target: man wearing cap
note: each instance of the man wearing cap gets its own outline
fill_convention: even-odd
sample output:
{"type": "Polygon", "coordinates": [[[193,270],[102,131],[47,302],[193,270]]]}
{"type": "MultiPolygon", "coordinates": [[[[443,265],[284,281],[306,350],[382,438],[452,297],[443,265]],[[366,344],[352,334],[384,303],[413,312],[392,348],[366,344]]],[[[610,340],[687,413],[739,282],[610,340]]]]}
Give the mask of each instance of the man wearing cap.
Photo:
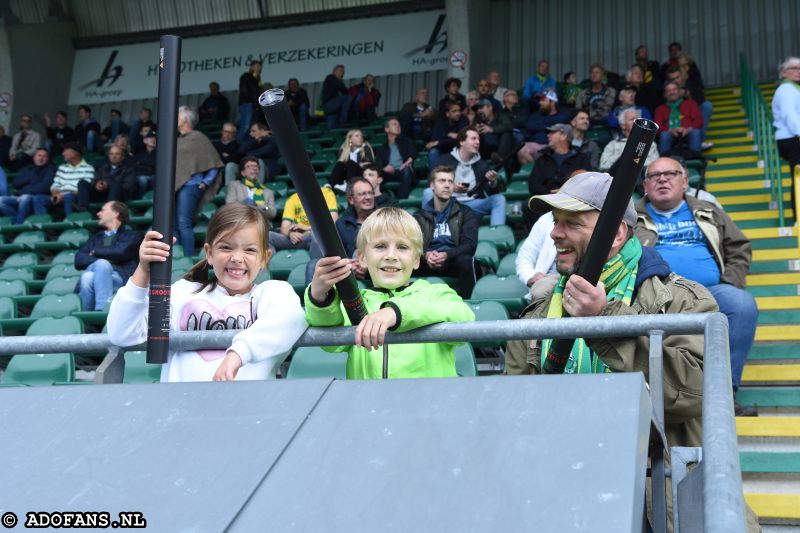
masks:
{"type": "MultiPolygon", "coordinates": [[[[705,286],[716,300],[721,311],[728,316],[732,382],[734,391],[738,390],[745,361],[754,341],[758,312],[755,300],[745,289],[752,254],[750,242],[725,212],[714,204],[700,200],[687,193],[688,179],[685,170],[679,162],[670,158],[660,158],[647,167],[644,185],[645,196],[636,204],[638,219],[634,229],[644,247],[654,247],[674,270],[683,276],[705,286]]],[[[757,414],[737,405],[737,415],[752,415],[757,414]]]]}
{"type": "Polygon", "coordinates": [[[138,195],[138,187],[133,166],[124,165],[124,152],[119,146],[113,145],[108,150],[108,162],[99,166],[96,170],[93,179],[89,182],[83,181],[78,183],[78,200],[77,204],[81,210],[85,210],[91,202],[137,199],[138,195]]]}
{"type": "Polygon", "coordinates": [[[520,163],[529,163],[539,156],[539,151],[548,144],[547,133],[547,128],[555,124],[569,122],[569,114],[565,111],[561,111],[558,106],[558,97],[554,91],[548,91],[537,96],[540,109],[530,115],[526,124],[524,134],[527,145],[519,152],[518,156],[520,163]]]}
{"type": "MultiPolygon", "coordinates": [[[[480,136],[481,144],[481,156],[488,159],[492,153],[499,152],[500,141],[500,137],[504,134],[511,131],[511,122],[505,122],[500,125],[500,119],[496,113],[493,102],[485,98],[480,98],[473,108],[476,114],[475,126],[480,136]]],[[[502,120],[507,121],[507,117],[505,115],[502,120]]]]}
{"type": "Polygon", "coordinates": [[[48,203],[55,205],[63,205],[65,215],[72,214],[72,205],[76,202],[79,183],[83,181],[90,182],[94,177],[95,169],[82,158],[82,146],[76,142],[64,143],[62,155],[65,161],[57,170],[50,191],[50,198],[36,197],[33,204],[46,207],[48,203]]]}
{"type": "MultiPolygon", "coordinates": [[[[716,302],[705,288],[672,272],[668,265],[654,249],[642,247],[632,231],[637,219],[633,202],[629,202],[623,219],[618,226],[598,284],[594,286],[575,273],[586,251],[612,180],[609,174],[586,172],[571,178],[558,193],[536,196],[530,202],[552,208],[555,224],[551,234],[556,247],[556,267],[560,277],[554,289],[537,298],[523,312],[521,318],[558,318],[567,314],[572,317],[637,315],[644,314],[713,312],[717,310],[716,302]]],[[[666,336],[663,343],[663,379],[665,414],[665,431],[671,446],[699,446],[701,442],[701,421],[703,382],[703,336],[698,334],[666,336]]],[[[577,339],[564,372],[570,374],[641,371],[649,380],[649,339],[644,337],[621,339],[615,338],[577,339]]],[[[541,372],[542,361],[553,340],[510,341],[506,353],[506,374],[536,374],[541,372]]]]}
{"type": "Polygon", "coordinates": [[[540,155],[528,178],[529,191],[531,195],[544,194],[556,192],[576,170],[591,170],[591,162],[588,155],[575,149],[571,144],[573,137],[571,125],[563,124],[555,124],[547,128],[548,145],[540,151],[540,155]]]}

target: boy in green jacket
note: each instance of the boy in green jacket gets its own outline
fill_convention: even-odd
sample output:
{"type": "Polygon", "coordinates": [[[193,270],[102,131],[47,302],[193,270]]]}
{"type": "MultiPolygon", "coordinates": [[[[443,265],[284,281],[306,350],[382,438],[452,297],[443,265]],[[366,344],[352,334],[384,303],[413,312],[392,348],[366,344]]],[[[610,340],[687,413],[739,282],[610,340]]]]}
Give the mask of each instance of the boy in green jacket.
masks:
{"type": "MultiPolygon", "coordinates": [[[[423,237],[419,226],[412,216],[402,209],[389,207],[377,210],[365,220],[357,236],[358,259],[324,257],[317,263],[311,283],[305,293],[306,318],[311,326],[341,326],[350,324],[334,285],[348,276],[355,261],[362,261],[368,269],[374,288],[362,290],[362,297],[369,313],[358,325],[355,335],[355,346],[325,347],[329,351],[348,351],[347,379],[378,379],[382,377],[383,357],[381,349],[387,330],[402,332],[436,323],[475,321],[474,313],[451,288],[443,284],[431,284],[424,279],[408,284],[412,273],[418,266],[422,252],[423,237]]],[[[389,378],[444,377],[456,377],[454,346],[461,343],[428,343],[424,344],[394,344],[389,347],[389,378]]]]}

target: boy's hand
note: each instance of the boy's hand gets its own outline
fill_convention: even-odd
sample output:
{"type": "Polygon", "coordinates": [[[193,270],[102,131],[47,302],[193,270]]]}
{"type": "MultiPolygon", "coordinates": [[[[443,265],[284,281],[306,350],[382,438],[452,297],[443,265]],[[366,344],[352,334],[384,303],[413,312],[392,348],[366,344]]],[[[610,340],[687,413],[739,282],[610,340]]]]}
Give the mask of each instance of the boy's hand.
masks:
{"type": "Polygon", "coordinates": [[[243,366],[241,358],[234,350],[228,350],[222,362],[213,376],[213,381],[234,381],[239,370],[243,366]]]}
{"type": "Polygon", "coordinates": [[[397,316],[395,310],[390,307],[387,307],[368,315],[359,323],[355,333],[355,342],[356,346],[362,346],[371,350],[379,348],[384,344],[385,334],[388,329],[396,324],[397,316]]]}
{"type": "Polygon", "coordinates": [[[313,300],[317,302],[323,302],[331,288],[337,283],[350,275],[351,269],[351,259],[343,258],[336,256],[324,257],[317,262],[310,287],[310,294],[313,300]]]}

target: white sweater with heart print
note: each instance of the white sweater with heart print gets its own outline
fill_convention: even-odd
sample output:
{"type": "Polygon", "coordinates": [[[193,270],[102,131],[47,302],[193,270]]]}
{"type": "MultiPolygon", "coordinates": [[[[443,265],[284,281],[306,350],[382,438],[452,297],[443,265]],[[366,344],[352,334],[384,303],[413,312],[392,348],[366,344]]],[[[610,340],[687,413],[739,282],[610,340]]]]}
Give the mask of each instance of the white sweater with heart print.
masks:
{"type": "MultiPolygon", "coordinates": [[[[196,292],[201,284],[181,279],[171,286],[170,331],[222,330],[231,329],[242,330],[234,337],[230,348],[242,357],[243,365],[237,375],[236,380],[261,380],[276,377],[277,370],[307,326],[299,298],[290,285],[284,281],[270,280],[255,286],[248,294],[231,295],[219,285],[196,292]]],[[[111,304],[107,324],[108,333],[112,343],[121,347],[138,345],[147,340],[148,288],[137,287],[131,280],[118,291],[111,304]]],[[[167,362],[162,366],[161,382],[211,381],[227,350],[170,351],[167,362]]]]}

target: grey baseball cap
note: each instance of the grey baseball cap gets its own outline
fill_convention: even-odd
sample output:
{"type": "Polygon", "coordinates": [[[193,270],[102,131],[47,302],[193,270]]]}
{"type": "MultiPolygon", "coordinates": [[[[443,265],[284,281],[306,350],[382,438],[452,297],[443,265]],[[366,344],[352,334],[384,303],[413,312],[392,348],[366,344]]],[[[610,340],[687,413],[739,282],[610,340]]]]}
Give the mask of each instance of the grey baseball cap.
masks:
{"type": "MultiPolygon", "coordinates": [[[[592,172],[584,172],[569,179],[561,188],[558,193],[553,194],[533,196],[529,202],[531,208],[540,207],[544,204],[550,207],[570,212],[580,212],[594,210],[601,211],[613,178],[608,173],[592,172]]],[[[632,227],[636,225],[637,216],[632,199],[628,203],[623,219],[628,226],[632,227]]]]}
{"type": "Polygon", "coordinates": [[[560,123],[549,126],[545,129],[549,132],[559,132],[564,133],[569,141],[571,141],[573,137],[572,129],[571,125],[560,123]]]}

